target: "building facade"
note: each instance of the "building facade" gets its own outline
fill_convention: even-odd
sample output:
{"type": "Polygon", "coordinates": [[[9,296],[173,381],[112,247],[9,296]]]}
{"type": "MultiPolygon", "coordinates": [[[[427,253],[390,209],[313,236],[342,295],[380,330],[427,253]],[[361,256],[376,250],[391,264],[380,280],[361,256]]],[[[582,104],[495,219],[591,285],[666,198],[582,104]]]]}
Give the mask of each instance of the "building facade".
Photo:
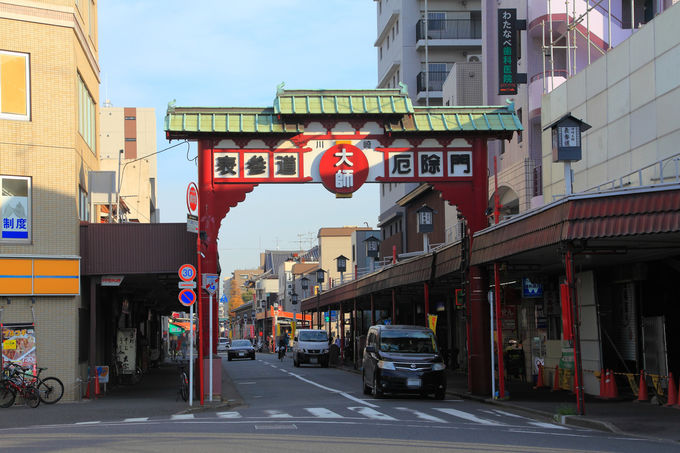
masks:
{"type": "MultiPolygon", "coordinates": [[[[0,161],[2,232],[0,239],[0,266],[1,322],[5,326],[31,326],[24,333],[26,345],[34,350],[31,360],[37,366],[46,367],[65,384],[65,400],[80,398],[80,382],[87,380],[87,346],[88,306],[83,297],[79,279],[80,267],[79,223],[90,219],[88,173],[99,168],[98,100],[99,78],[96,2],[90,1],[45,1],[39,3],[5,2],[0,10],[0,94],[0,161]]],[[[29,351],[2,351],[6,359],[29,351]]]]}
{"type": "MultiPolygon", "coordinates": [[[[115,107],[105,105],[100,111],[101,147],[100,170],[114,172],[117,184],[116,201],[120,200],[121,211],[120,220],[126,222],[153,223],[159,222],[157,191],[156,128],[155,113],[153,108],[115,107]]],[[[96,206],[107,203],[103,194],[96,194],[96,199],[92,202],[96,206]]],[[[117,205],[114,218],[118,219],[117,205]]],[[[101,211],[95,207],[92,212],[101,211]]],[[[102,221],[101,217],[92,221],[102,221]]]]}

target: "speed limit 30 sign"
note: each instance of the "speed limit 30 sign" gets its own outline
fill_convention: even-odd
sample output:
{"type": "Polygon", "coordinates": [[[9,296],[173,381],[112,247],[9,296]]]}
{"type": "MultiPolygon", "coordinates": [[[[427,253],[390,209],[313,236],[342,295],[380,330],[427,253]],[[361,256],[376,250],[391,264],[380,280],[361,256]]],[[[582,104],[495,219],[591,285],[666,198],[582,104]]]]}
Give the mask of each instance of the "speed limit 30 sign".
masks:
{"type": "Polygon", "coordinates": [[[178,273],[180,280],[188,282],[194,280],[196,276],[196,270],[194,266],[190,264],[183,264],[179,269],[178,273]]]}

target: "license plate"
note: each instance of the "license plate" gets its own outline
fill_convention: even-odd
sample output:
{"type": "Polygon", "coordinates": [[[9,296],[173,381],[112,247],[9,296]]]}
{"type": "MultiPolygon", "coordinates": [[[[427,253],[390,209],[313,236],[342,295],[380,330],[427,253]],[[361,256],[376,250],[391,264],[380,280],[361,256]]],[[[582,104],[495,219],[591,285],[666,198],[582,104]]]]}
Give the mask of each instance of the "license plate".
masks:
{"type": "Polygon", "coordinates": [[[421,379],[407,379],[406,385],[409,387],[419,388],[421,385],[421,379]]]}
{"type": "Polygon", "coordinates": [[[241,352],[240,351],[239,356],[244,356],[244,354],[245,353],[241,352]]]}
{"type": "Polygon", "coordinates": [[[317,358],[313,357],[309,359],[310,364],[314,364],[317,363],[317,358]]]}

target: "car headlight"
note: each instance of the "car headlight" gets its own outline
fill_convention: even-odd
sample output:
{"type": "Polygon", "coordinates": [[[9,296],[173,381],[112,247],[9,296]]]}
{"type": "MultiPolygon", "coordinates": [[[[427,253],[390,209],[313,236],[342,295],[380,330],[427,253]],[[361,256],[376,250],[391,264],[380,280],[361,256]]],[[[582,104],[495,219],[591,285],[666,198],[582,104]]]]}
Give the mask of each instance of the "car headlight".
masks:
{"type": "Polygon", "coordinates": [[[379,368],[386,370],[395,370],[395,367],[393,362],[386,361],[380,360],[377,364],[379,368]]]}
{"type": "Polygon", "coordinates": [[[432,368],[433,371],[440,371],[445,369],[446,367],[444,363],[435,363],[432,368]]]}

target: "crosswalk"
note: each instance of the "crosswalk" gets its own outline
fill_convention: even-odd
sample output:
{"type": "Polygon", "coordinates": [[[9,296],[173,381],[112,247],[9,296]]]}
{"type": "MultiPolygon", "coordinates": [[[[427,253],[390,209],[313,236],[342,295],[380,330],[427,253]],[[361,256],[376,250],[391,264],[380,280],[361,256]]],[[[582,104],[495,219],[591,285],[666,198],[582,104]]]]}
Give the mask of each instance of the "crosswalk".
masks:
{"type": "MultiPolygon", "coordinates": [[[[493,409],[489,410],[480,409],[467,411],[445,407],[434,407],[426,409],[417,409],[401,406],[377,409],[365,406],[330,407],[312,407],[290,408],[285,410],[277,409],[245,409],[241,411],[221,411],[212,413],[178,414],[170,416],[168,420],[190,422],[195,421],[221,419],[225,421],[255,421],[259,422],[268,421],[300,421],[311,422],[315,420],[327,422],[338,421],[374,421],[392,423],[415,423],[444,425],[448,424],[473,425],[481,427],[523,428],[538,428],[550,430],[566,430],[575,429],[559,425],[535,420],[505,411],[493,409]]],[[[122,420],[123,423],[141,423],[151,421],[161,421],[162,417],[139,417],[122,420]]]]}

